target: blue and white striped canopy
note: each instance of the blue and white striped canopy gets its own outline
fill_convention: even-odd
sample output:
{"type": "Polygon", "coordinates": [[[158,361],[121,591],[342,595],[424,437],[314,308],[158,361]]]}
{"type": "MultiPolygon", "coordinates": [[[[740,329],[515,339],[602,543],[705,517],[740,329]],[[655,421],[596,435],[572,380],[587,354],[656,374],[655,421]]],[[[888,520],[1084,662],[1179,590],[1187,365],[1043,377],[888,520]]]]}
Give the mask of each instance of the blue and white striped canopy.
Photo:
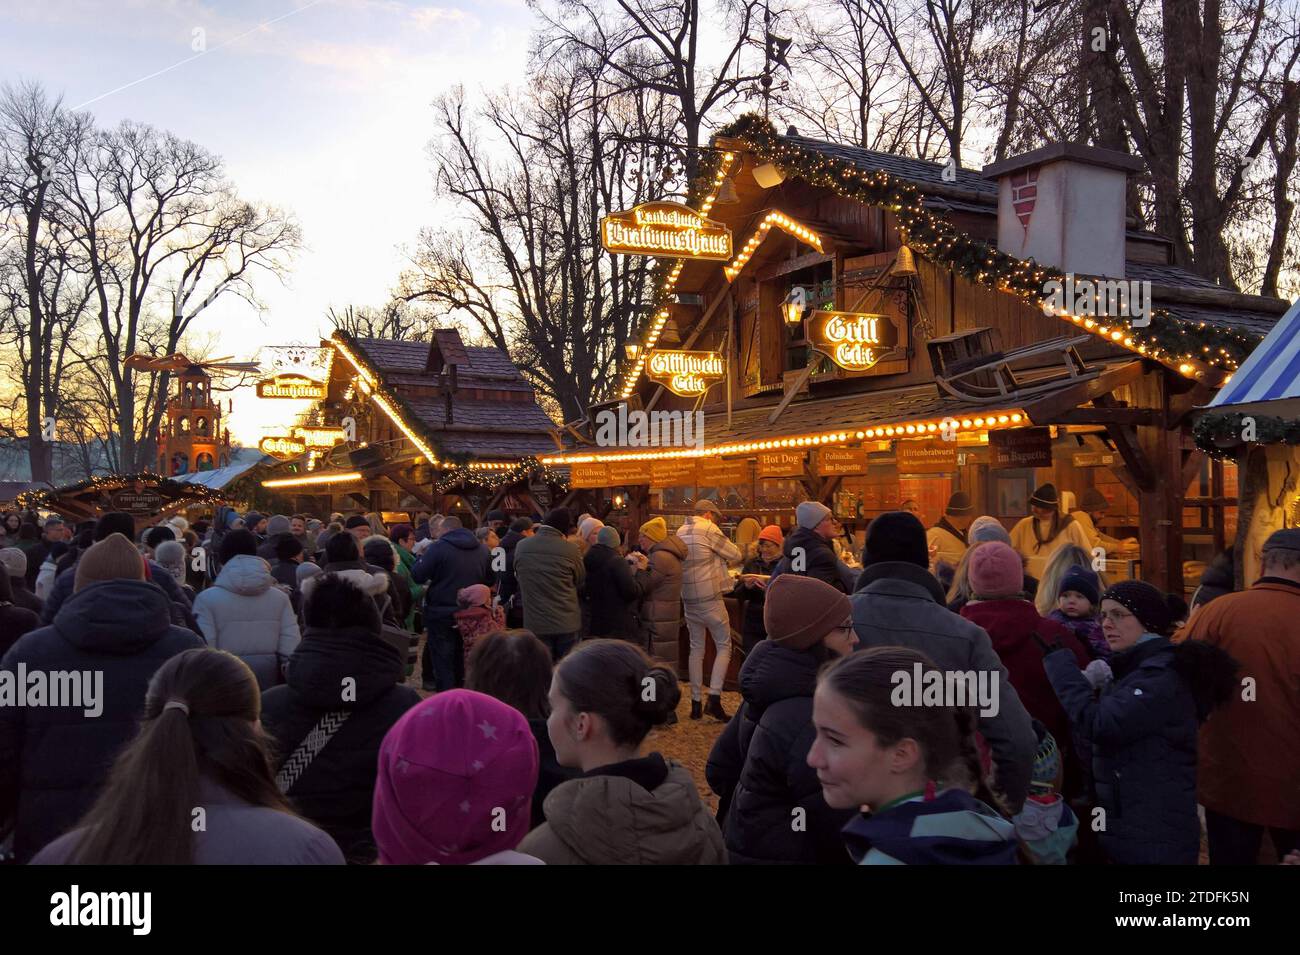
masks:
{"type": "Polygon", "coordinates": [[[1297,299],[1207,407],[1226,410],[1225,406],[1233,406],[1300,398],[1300,299],[1297,299]]]}

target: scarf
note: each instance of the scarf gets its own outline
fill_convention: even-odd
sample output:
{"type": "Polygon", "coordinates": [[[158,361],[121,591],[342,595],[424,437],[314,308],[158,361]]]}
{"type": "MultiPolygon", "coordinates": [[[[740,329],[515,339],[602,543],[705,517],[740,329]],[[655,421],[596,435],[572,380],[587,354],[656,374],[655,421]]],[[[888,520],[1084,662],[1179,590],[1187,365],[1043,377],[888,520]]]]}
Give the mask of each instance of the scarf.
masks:
{"type": "Polygon", "coordinates": [[[1040,522],[1038,518],[1033,518],[1033,530],[1036,543],[1034,549],[1035,553],[1040,552],[1043,546],[1050,543],[1058,537],[1063,530],[1076,520],[1072,514],[1063,516],[1058,511],[1053,513],[1051,534],[1045,538],[1040,535],[1039,526],[1040,522]]]}
{"type": "Polygon", "coordinates": [[[947,515],[943,515],[935,526],[948,532],[961,541],[963,545],[969,545],[965,531],[960,531],[951,524],[948,520],[947,515]]]}

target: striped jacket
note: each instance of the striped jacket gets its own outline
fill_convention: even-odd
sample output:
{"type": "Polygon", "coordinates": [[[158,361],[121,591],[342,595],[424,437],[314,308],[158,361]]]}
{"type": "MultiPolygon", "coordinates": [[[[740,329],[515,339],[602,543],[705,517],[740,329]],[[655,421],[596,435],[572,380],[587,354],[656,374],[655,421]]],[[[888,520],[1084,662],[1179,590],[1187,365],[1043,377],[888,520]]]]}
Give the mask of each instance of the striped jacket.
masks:
{"type": "Polygon", "coordinates": [[[676,534],[686,545],[688,554],[683,564],[682,597],[684,604],[701,604],[715,601],[732,588],[727,572],[727,565],[741,560],[741,552],[710,519],[701,515],[688,518],[676,534]]]}

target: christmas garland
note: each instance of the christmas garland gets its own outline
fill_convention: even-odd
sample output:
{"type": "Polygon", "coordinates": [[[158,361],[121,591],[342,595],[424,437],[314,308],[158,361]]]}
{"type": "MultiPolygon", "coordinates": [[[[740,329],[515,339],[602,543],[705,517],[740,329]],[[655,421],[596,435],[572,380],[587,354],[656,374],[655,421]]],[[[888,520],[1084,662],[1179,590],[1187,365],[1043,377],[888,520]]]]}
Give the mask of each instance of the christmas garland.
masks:
{"type": "Polygon", "coordinates": [[[18,506],[25,509],[46,507],[57,498],[76,495],[86,491],[108,491],[118,489],[137,482],[154,485],[159,493],[173,499],[184,498],[201,503],[220,503],[229,499],[227,494],[200,484],[176,481],[153,472],[147,471],[123,475],[115,474],[97,476],[57,488],[36,489],[23,492],[15,499],[18,506]]]}
{"type": "Polygon", "coordinates": [[[505,470],[487,472],[458,465],[433,485],[439,493],[444,493],[461,484],[473,485],[494,491],[528,477],[539,471],[546,482],[567,489],[569,485],[569,479],[559,471],[543,464],[536,456],[530,455],[523,458],[516,464],[505,470]]]}
{"type": "MultiPolygon", "coordinates": [[[[897,217],[906,244],[932,261],[986,288],[1016,294],[1036,307],[1042,304],[1045,281],[1066,278],[1062,271],[1008,255],[992,245],[969,236],[923,206],[924,194],[915,184],[881,170],[867,170],[851,162],[833,158],[781,138],[771,123],[753,112],[718,131],[717,137],[743,139],[761,160],[775,164],[782,172],[851,200],[886,209],[897,217]]],[[[1107,316],[1106,323],[1120,331],[1142,355],[1174,365],[1191,360],[1228,372],[1234,371],[1260,341],[1260,336],[1180,321],[1161,308],[1152,308],[1150,325],[1141,329],[1107,316]]],[[[716,151],[708,153],[688,193],[687,204],[697,207],[713,186],[722,158],[716,151]]],[[[673,262],[660,262],[657,272],[652,316],[670,302],[666,279],[673,262]]],[[[644,342],[648,326],[639,335],[644,342]]]]}
{"type": "Polygon", "coordinates": [[[1239,447],[1244,444],[1275,444],[1300,445],[1300,420],[1267,415],[1253,415],[1234,412],[1226,412],[1202,414],[1193,425],[1193,433],[1197,447],[1211,457],[1226,459],[1234,458],[1239,447]]]}

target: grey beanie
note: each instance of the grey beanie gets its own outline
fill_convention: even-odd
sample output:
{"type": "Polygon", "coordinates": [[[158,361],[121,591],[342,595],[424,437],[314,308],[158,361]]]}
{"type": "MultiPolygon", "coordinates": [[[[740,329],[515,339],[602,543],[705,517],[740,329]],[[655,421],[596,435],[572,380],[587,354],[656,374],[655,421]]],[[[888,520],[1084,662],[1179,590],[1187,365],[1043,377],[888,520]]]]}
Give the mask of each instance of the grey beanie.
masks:
{"type": "Polygon", "coordinates": [[[278,514],[271,517],[268,521],[266,532],[268,537],[280,534],[286,534],[291,532],[291,519],[287,516],[278,514]]]}

